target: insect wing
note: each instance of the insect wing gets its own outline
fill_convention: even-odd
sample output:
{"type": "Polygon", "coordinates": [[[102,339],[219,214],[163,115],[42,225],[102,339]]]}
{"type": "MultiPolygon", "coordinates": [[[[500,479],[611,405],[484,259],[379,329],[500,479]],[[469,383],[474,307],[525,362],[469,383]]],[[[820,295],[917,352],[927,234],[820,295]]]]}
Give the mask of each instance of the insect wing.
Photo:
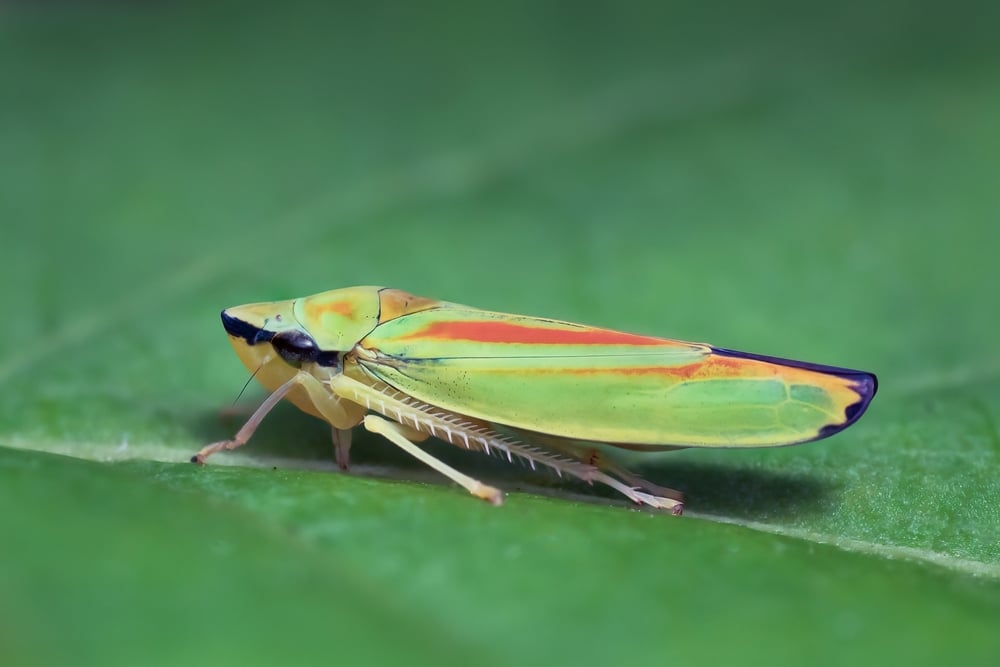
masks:
{"type": "Polygon", "coordinates": [[[547,319],[488,312],[461,306],[446,305],[385,321],[359,343],[371,353],[358,360],[363,371],[428,404],[485,421],[566,438],[650,446],[758,447],[792,444],[821,438],[847,427],[863,413],[875,391],[875,377],[866,373],[729,351],[705,345],[635,335],[547,319]]]}

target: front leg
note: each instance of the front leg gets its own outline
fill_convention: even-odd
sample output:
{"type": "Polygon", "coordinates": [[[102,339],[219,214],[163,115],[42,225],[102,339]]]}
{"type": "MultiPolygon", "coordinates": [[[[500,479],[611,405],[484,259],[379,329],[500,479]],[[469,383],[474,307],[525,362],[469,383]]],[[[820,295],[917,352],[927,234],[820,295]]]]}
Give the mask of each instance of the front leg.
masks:
{"type": "Polygon", "coordinates": [[[304,383],[306,375],[302,373],[298,373],[274,391],[254,412],[232,439],[213,443],[203,448],[190,459],[192,463],[203,464],[210,455],[222,450],[233,450],[245,444],[253,434],[268,413],[296,386],[304,383]]]}

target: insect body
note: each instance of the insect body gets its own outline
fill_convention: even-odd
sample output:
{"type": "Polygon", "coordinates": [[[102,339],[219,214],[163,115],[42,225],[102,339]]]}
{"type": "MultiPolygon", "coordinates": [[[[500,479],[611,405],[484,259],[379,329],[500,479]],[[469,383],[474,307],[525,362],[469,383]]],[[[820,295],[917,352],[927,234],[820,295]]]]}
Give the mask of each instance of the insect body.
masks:
{"type": "Polygon", "coordinates": [[[240,359],[272,393],[232,439],[207,446],[191,459],[201,464],[211,453],[244,445],[266,414],[283,398],[332,425],[336,458],[342,469],[348,466],[351,429],[361,423],[485,500],[500,505],[503,493],[465,475],[426,453],[416,443],[433,436],[463,448],[499,455],[613,487],[637,503],[681,512],[682,494],[646,482],[615,465],[595,443],[648,451],[688,447],[765,447],[800,443],[827,437],[853,424],[865,411],[878,388],[874,374],[731,351],[707,345],[636,335],[543,318],[497,313],[421,297],[390,288],[352,287],[288,301],[252,304],[223,310],[222,322],[240,359]]]}

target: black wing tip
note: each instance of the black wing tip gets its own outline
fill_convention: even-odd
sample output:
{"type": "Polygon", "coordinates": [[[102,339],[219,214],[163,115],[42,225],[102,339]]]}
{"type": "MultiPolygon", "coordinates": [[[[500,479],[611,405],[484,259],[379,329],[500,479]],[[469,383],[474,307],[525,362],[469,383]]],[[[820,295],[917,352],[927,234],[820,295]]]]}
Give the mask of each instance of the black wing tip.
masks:
{"type": "Polygon", "coordinates": [[[853,381],[852,387],[859,397],[857,401],[847,406],[844,411],[845,419],[842,423],[829,424],[820,429],[814,440],[822,439],[833,435],[847,428],[859,420],[867,410],[878,389],[878,381],[875,374],[861,371],[845,371],[837,375],[853,381]]]}
{"type": "Polygon", "coordinates": [[[848,427],[857,421],[867,410],[878,389],[878,380],[876,375],[869,372],[769,356],[742,352],[721,348],[712,347],[713,352],[725,356],[761,361],[840,377],[853,382],[852,387],[860,399],[844,408],[845,419],[842,423],[825,425],[813,439],[818,440],[832,435],[848,427]]]}
{"type": "Polygon", "coordinates": [[[856,371],[850,374],[842,374],[841,377],[850,377],[854,383],[853,388],[858,394],[860,400],[846,407],[845,412],[846,421],[840,428],[845,428],[855,422],[866,412],[878,389],[878,380],[876,374],[860,371],[856,371]]]}

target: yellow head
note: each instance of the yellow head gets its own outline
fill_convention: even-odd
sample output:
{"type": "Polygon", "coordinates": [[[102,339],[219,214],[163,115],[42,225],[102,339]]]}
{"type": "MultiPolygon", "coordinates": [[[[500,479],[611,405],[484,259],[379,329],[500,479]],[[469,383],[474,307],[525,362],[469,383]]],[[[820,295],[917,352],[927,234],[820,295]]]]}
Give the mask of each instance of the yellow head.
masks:
{"type": "MultiPolygon", "coordinates": [[[[287,381],[300,370],[308,372],[322,380],[341,371],[343,354],[348,352],[378,324],[380,313],[379,287],[350,287],[292,300],[250,304],[226,309],[222,313],[222,321],[234,349],[244,364],[268,390],[272,391],[287,381]]],[[[320,416],[304,392],[293,390],[288,399],[308,413],[320,416]]]]}

